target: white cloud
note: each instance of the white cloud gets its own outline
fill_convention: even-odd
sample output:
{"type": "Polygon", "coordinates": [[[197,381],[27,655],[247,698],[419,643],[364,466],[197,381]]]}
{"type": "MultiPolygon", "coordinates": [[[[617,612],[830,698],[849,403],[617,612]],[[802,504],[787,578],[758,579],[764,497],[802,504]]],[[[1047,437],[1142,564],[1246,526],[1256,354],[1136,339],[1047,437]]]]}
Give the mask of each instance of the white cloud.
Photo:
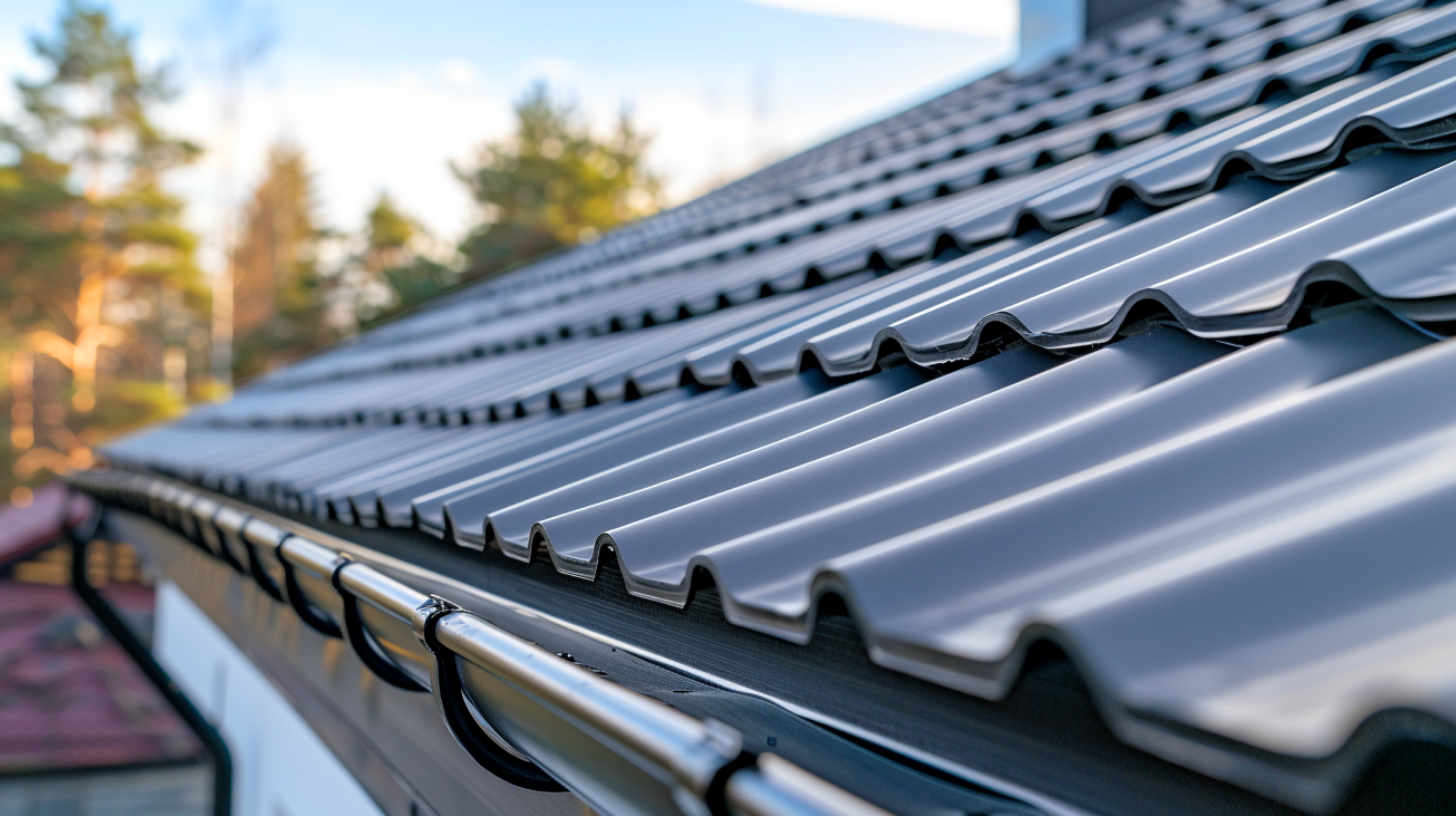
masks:
{"type": "Polygon", "coordinates": [[[1019,9],[1015,0],[745,0],[753,3],[815,14],[875,20],[909,27],[995,38],[1007,38],[1016,36],[1019,9]]]}
{"type": "Polygon", "coordinates": [[[850,17],[918,28],[1001,39],[1015,36],[1019,10],[1015,0],[744,0],[748,2],[818,15],[850,17]]]}
{"type": "Polygon", "coordinates": [[[564,58],[548,54],[541,54],[526,60],[517,72],[516,85],[523,85],[529,82],[544,81],[554,87],[559,87],[575,85],[582,79],[583,73],[574,62],[564,58]]]}
{"type": "MultiPolygon", "coordinates": [[[[468,158],[479,140],[505,131],[511,125],[509,95],[478,86],[465,88],[436,72],[401,70],[386,73],[328,72],[274,87],[249,88],[243,98],[234,151],[231,200],[241,204],[260,177],[269,146],[282,137],[302,145],[316,174],[320,213],[327,227],[352,231],[362,224],[365,212],[379,191],[389,191],[403,209],[419,218],[441,237],[457,238],[473,220],[468,194],[451,173],[448,161],[468,158]]],[[[210,268],[217,267],[221,162],[216,152],[208,152],[197,165],[178,173],[171,186],[190,200],[189,220],[210,239],[202,260],[210,268]]],[[[204,86],[198,86],[166,114],[166,126],[212,147],[218,143],[219,127],[216,98],[204,86]]]]}
{"type": "Polygon", "coordinates": [[[21,100],[14,87],[13,78],[22,77],[34,80],[41,77],[41,65],[30,50],[21,42],[0,38],[0,117],[7,117],[20,108],[21,100]]]}
{"type": "Polygon", "coordinates": [[[479,80],[479,76],[473,65],[464,59],[458,58],[453,58],[442,63],[439,70],[440,76],[447,84],[461,88],[468,88],[474,86],[479,80]]]}

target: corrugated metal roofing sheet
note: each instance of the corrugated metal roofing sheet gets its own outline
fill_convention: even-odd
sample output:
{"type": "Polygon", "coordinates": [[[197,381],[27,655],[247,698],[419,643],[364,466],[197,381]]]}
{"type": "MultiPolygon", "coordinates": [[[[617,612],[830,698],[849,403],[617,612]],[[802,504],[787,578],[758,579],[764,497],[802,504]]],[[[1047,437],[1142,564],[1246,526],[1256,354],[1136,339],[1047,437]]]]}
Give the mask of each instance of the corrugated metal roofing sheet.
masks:
{"type": "Polygon", "coordinates": [[[1375,753],[1405,734],[1453,740],[1450,547],[1454,350],[1443,338],[1456,314],[1452,240],[1456,77],[1456,8],[1392,0],[1181,5],[1025,78],[1002,73],[787,161],[682,208],[473,290],[256,383],[230,402],[110,447],[114,464],[161,471],[262,504],[363,526],[419,529],[492,558],[549,560],[559,572],[592,580],[609,557],[632,594],[681,607],[710,579],[731,622],[805,643],[826,596],[849,608],[875,662],[990,700],[1007,695],[1031,643],[1050,638],[1074,657],[1118,736],[1161,756],[1315,812],[1336,808],[1375,753]]]}

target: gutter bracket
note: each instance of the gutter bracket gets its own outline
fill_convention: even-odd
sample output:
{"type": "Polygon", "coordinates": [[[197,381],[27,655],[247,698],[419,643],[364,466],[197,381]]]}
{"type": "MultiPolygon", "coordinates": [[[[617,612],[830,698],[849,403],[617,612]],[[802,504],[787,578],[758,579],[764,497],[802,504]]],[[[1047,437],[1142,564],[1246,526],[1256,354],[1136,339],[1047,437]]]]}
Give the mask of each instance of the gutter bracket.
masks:
{"type": "Polygon", "coordinates": [[[289,603],[305,624],[327,637],[342,638],[343,634],[338,624],[329,616],[314,607],[303,593],[296,576],[295,567],[282,553],[282,548],[290,538],[296,537],[290,535],[283,538],[278,545],[277,556],[284,572],[286,593],[289,603]]]}
{"type": "Polygon", "coordinates": [[[342,600],[345,636],[356,654],[368,669],[382,681],[396,688],[413,692],[426,692],[430,690],[403,670],[388,657],[380,652],[366,631],[358,607],[358,598],[343,585],[340,577],[343,570],[354,562],[342,556],[331,576],[331,581],[342,600]]]}
{"type": "Polygon", "coordinates": [[[566,790],[562,785],[500,737],[476,712],[467,698],[460,674],[460,657],[439,642],[436,632],[439,622],[450,615],[463,614],[459,607],[433,595],[430,600],[416,609],[414,624],[416,634],[434,658],[431,667],[431,684],[436,705],[452,737],[479,765],[507,782],[532,791],[557,792],[566,790]]]}

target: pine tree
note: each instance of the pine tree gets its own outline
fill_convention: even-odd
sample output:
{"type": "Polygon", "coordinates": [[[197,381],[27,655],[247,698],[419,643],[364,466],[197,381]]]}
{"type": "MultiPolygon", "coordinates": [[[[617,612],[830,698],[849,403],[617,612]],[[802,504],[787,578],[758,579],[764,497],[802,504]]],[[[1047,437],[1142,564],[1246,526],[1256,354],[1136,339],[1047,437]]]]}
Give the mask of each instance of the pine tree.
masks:
{"type": "Polygon", "coordinates": [[[339,338],[340,328],[327,319],[329,276],[322,273],[318,259],[320,244],[328,235],[318,224],[314,178],[301,147],[282,141],[271,148],[263,176],[248,205],[233,261],[235,353],[234,372],[238,378],[253,376],[339,338]]]}
{"type": "Polygon", "coordinates": [[[437,295],[458,282],[459,272],[421,253],[418,244],[427,237],[417,222],[401,211],[387,193],[382,193],[368,214],[365,235],[365,247],[362,265],[371,278],[382,281],[394,292],[394,301],[388,314],[412,307],[437,295]]]}
{"type": "Polygon", "coordinates": [[[516,104],[517,128],[513,135],[481,145],[474,167],[454,169],[481,208],[484,222],[462,243],[461,250],[469,262],[467,278],[483,277],[559,247],[589,242],[610,229],[655,211],[660,205],[661,181],[646,167],[645,156],[651,140],[637,129],[628,112],[622,112],[612,133],[604,139],[593,134],[573,105],[554,100],[545,84],[537,84],[516,104]]]}
{"type": "Polygon", "coordinates": [[[69,0],[61,11],[55,33],[31,41],[45,74],[39,80],[15,82],[23,105],[19,121],[3,127],[4,150],[13,160],[0,167],[0,178],[14,183],[0,196],[0,230],[8,238],[0,263],[7,265],[6,288],[16,299],[11,318],[17,324],[10,355],[10,389],[14,417],[30,416],[29,425],[15,418],[10,434],[15,473],[22,478],[90,463],[90,446],[112,429],[137,424],[180,409],[185,396],[166,386],[185,378],[190,317],[207,297],[192,256],[197,239],[182,224],[183,203],[161,186],[166,172],[195,158],[196,146],[162,132],[152,120],[152,111],[177,93],[165,69],[145,69],[135,58],[132,34],[117,27],[106,10],[75,0],[69,0]]]}

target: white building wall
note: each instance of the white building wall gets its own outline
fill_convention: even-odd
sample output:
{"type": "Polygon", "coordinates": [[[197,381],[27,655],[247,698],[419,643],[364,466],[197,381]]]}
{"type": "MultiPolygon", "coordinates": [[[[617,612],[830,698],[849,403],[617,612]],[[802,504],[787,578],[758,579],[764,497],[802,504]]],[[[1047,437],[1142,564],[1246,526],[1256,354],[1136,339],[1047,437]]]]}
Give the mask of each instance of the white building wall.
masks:
{"type": "Polygon", "coordinates": [[[158,582],[153,652],[175,680],[224,736],[232,752],[234,765],[234,813],[238,816],[384,816],[373,801],[276,688],[178,587],[167,581],[158,582]]]}

